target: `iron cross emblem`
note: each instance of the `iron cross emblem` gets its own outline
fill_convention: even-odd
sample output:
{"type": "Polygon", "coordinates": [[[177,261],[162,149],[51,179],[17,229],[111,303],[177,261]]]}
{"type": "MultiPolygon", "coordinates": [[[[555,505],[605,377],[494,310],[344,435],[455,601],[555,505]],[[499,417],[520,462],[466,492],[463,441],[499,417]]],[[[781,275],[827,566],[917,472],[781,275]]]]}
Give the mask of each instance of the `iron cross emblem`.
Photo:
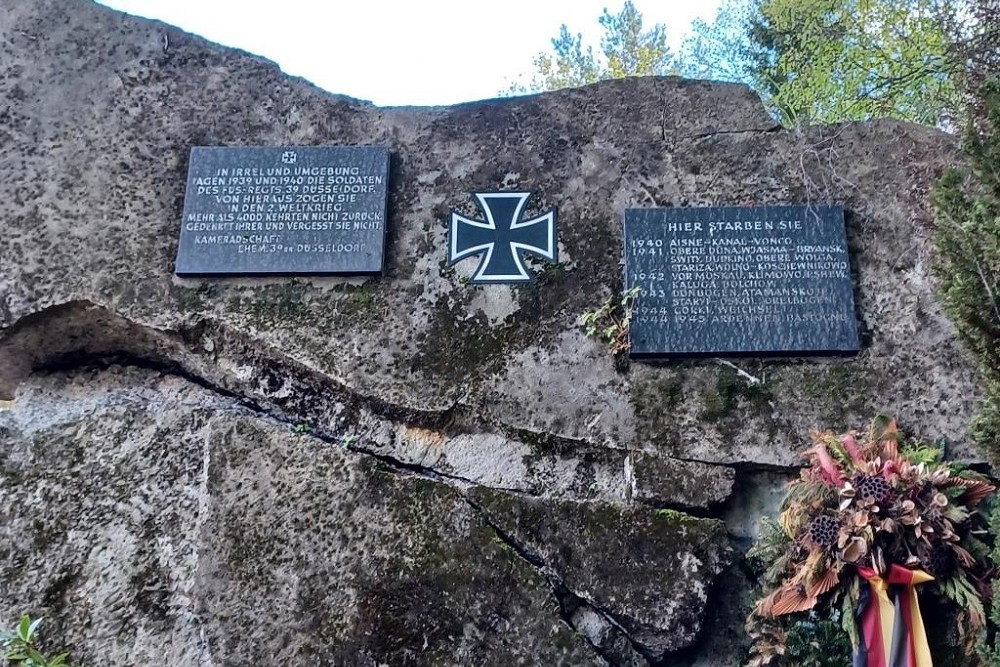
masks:
{"type": "Polygon", "coordinates": [[[557,212],[554,208],[543,215],[527,220],[521,220],[523,209],[533,193],[527,192],[472,193],[485,221],[470,219],[452,210],[449,232],[449,266],[471,256],[485,253],[470,283],[510,283],[531,282],[533,278],[524,265],[524,256],[529,253],[558,263],[558,250],[556,242],[557,212]]]}

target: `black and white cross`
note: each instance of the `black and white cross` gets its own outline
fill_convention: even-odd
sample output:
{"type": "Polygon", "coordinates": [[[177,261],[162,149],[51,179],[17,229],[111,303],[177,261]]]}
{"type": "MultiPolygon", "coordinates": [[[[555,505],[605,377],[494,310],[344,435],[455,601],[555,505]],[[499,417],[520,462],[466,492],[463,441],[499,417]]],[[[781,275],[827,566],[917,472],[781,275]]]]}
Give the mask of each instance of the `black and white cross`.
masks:
{"type": "Polygon", "coordinates": [[[531,253],[555,263],[559,260],[556,240],[557,214],[555,208],[540,216],[527,220],[521,220],[522,211],[533,193],[527,192],[489,192],[473,194],[485,221],[474,220],[452,211],[449,233],[449,266],[470,256],[485,253],[470,283],[510,283],[529,282],[534,278],[523,265],[524,256],[531,253]]]}

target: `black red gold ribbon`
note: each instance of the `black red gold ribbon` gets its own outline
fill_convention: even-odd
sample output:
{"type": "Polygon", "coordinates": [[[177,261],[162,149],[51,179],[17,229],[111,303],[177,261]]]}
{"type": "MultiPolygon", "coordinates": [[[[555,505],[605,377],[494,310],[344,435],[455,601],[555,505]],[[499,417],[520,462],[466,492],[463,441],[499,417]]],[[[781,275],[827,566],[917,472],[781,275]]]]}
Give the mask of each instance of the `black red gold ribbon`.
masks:
{"type": "Polygon", "coordinates": [[[859,573],[869,584],[862,587],[857,617],[861,640],[854,653],[853,667],[932,667],[932,662],[915,589],[917,585],[934,580],[928,573],[918,570],[912,570],[893,564],[884,578],[877,575],[875,571],[867,568],[858,568],[859,573]]]}

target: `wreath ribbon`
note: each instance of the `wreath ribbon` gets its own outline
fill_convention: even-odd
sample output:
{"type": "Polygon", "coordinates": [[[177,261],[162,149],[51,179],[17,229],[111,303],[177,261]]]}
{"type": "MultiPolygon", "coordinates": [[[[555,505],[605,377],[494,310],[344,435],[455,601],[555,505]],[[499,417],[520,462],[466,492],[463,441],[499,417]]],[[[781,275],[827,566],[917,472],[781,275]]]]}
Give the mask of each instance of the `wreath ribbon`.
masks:
{"type": "Polygon", "coordinates": [[[857,613],[857,620],[862,640],[854,651],[853,667],[932,667],[932,661],[915,589],[917,585],[933,580],[932,576],[921,570],[913,570],[897,565],[890,565],[886,578],[879,577],[875,571],[868,568],[859,567],[858,572],[869,584],[862,587],[857,613]]]}

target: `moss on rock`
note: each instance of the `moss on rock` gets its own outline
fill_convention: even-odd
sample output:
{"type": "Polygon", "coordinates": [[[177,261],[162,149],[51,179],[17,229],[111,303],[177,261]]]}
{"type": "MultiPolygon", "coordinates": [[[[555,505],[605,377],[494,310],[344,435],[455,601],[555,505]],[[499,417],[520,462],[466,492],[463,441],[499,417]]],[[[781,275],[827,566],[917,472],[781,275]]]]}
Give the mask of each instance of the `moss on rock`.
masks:
{"type": "Polygon", "coordinates": [[[711,585],[730,560],[731,552],[724,524],[719,520],[697,518],[681,512],[597,502],[541,501],[478,487],[470,493],[473,501],[483,509],[493,523],[554,570],[567,587],[606,610],[652,655],[662,656],[693,644],[698,636],[711,585]]]}

